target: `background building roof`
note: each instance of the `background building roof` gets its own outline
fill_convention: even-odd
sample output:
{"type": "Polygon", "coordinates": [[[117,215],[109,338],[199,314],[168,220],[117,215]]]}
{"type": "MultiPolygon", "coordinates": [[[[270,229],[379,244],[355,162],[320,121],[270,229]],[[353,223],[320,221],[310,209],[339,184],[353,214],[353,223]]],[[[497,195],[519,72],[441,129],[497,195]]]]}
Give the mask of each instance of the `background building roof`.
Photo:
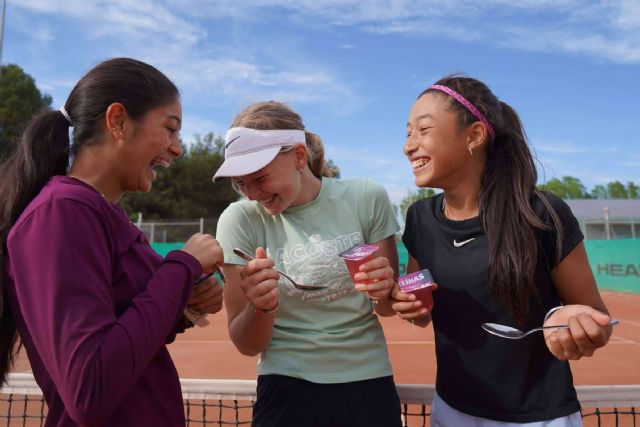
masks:
{"type": "Polygon", "coordinates": [[[608,207],[610,219],[640,219],[640,199],[568,199],[564,201],[570,206],[573,213],[578,220],[584,220],[604,218],[604,209],[608,207]]]}

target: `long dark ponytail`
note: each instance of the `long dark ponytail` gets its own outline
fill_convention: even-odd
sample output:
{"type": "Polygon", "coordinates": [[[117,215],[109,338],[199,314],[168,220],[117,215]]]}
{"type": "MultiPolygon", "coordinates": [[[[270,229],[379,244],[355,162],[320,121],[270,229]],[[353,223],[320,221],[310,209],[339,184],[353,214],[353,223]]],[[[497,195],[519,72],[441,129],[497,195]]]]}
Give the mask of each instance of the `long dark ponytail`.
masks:
{"type": "MultiPolygon", "coordinates": [[[[531,298],[539,298],[533,281],[539,252],[536,236],[537,230],[546,230],[552,227],[557,230],[557,255],[561,249],[561,225],[554,210],[536,188],[537,174],[534,159],[529,147],[524,129],[516,111],[507,104],[497,99],[487,86],[476,79],[458,76],[448,76],[435,83],[446,86],[458,92],[480,110],[492,125],[496,133],[496,139],[487,143],[487,159],[481,184],[480,201],[480,216],[482,225],[488,239],[490,255],[487,273],[487,281],[490,292],[500,300],[519,325],[523,323],[528,313],[531,298]],[[540,198],[551,214],[553,225],[546,224],[533,212],[532,203],[535,196],[540,198]]],[[[451,109],[458,114],[460,126],[467,126],[479,120],[462,105],[449,97],[451,109]]],[[[428,88],[423,94],[428,92],[442,96],[448,96],[440,92],[428,88]]]]}
{"type": "Polygon", "coordinates": [[[127,58],[115,58],[101,63],[88,72],[73,88],[64,107],[67,117],[60,111],[48,111],[39,113],[31,120],[23,134],[16,150],[0,167],[0,278],[2,282],[0,324],[0,384],[4,383],[6,376],[14,361],[17,336],[16,328],[7,299],[5,286],[7,253],[6,241],[11,228],[20,215],[53,175],[66,175],[71,157],[87,146],[99,143],[104,127],[104,115],[109,105],[115,102],[123,103],[130,117],[137,120],[150,110],[176,100],[179,95],[177,88],[167,77],[154,67],[139,61],[127,58]],[[73,144],[69,145],[69,127],[73,126],[73,144]]]}

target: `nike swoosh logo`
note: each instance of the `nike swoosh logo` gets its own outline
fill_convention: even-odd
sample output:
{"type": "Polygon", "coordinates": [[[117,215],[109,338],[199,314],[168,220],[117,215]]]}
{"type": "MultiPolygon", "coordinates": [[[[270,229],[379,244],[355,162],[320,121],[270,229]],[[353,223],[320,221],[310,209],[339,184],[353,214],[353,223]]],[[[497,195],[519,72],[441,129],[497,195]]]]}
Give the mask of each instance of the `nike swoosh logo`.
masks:
{"type": "Polygon", "coordinates": [[[476,239],[475,237],[459,242],[457,242],[454,238],[453,245],[456,247],[461,247],[472,241],[476,239]]]}
{"type": "Polygon", "coordinates": [[[225,149],[229,147],[229,145],[239,138],[241,137],[239,136],[234,138],[225,145],[225,149]]]}

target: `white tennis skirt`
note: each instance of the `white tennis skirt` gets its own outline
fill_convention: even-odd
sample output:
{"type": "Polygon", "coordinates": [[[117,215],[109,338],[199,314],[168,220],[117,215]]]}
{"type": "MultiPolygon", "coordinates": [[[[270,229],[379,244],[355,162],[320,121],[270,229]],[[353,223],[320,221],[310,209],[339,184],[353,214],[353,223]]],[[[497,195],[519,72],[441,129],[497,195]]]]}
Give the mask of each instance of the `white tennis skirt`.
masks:
{"type": "Polygon", "coordinates": [[[431,427],[519,427],[523,426],[528,427],[583,427],[581,415],[579,411],[569,415],[555,419],[537,422],[525,423],[502,422],[469,415],[454,409],[441,399],[437,393],[436,393],[432,402],[431,411],[431,427]]]}

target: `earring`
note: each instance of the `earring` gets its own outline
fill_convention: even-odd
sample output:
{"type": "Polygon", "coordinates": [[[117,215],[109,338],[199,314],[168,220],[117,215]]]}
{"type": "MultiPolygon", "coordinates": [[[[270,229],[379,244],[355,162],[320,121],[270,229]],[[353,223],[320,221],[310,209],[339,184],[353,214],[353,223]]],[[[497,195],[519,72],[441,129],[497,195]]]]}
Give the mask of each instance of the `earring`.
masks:
{"type": "Polygon", "coordinates": [[[469,145],[468,150],[471,156],[473,155],[473,150],[469,145]]]}
{"type": "Polygon", "coordinates": [[[303,169],[301,168],[298,170],[301,175],[303,174],[303,169]]]}

